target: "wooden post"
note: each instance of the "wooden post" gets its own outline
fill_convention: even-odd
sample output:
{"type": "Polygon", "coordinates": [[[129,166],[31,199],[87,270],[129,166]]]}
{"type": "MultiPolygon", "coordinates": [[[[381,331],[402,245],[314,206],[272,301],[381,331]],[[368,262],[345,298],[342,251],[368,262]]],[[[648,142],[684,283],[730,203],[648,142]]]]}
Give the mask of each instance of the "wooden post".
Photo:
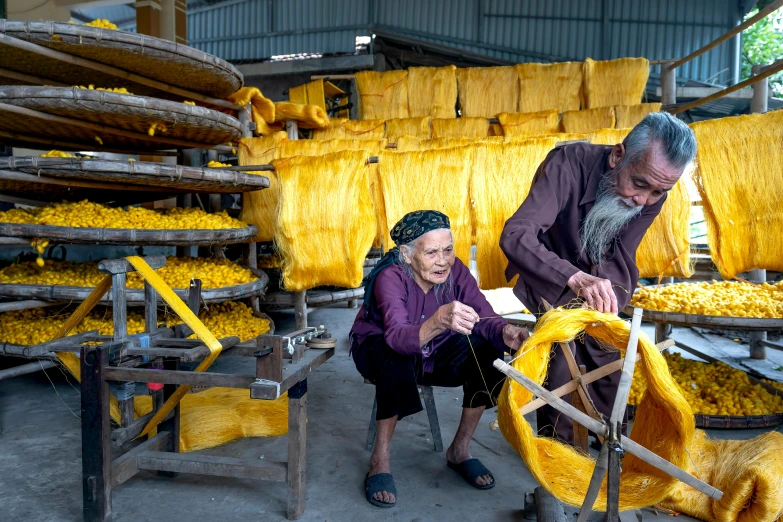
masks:
{"type": "MultiPolygon", "coordinates": [[[[180,433],[180,404],[179,402],[173,410],[173,415],[159,424],[157,429],[159,434],[165,431],[171,432],[171,436],[168,441],[168,447],[162,450],[175,453],[179,453],[180,433]]],[[[163,390],[163,402],[165,403],[174,393],[179,385],[173,384],[165,384],[163,390]]],[[[179,359],[173,358],[171,359],[164,359],[164,370],[179,370],[179,359]]],[[[165,477],[176,477],[179,473],[173,472],[159,471],[158,474],[165,477]]]]}
{"type": "Polygon", "coordinates": [[[291,387],[288,392],[289,404],[288,420],[289,424],[288,465],[288,495],[287,516],[288,520],[295,520],[300,518],[305,508],[306,469],[306,429],[307,383],[306,379],[291,387]]]}
{"type": "Polygon", "coordinates": [[[137,31],[138,33],[156,37],[161,37],[161,23],[160,19],[161,11],[161,5],[159,1],[153,0],[140,0],[135,2],[137,31]]]}
{"type": "Polygon", "coordinates": [[[306,291],[303,291],[294,293],[295,326],[296,330],[307,328],[307,314],[306,291]]]}
{"type": "Polygon", "coordinates": [[[565,514],[563,506],[556,498],[547,492],[544,488],[539,486],[534,490],[534,494],[536,507],[536,518],[538,521],[557,522],[567,522],[568,520],[565,514]]]}
{"type": "Polygon", "coordinates": [[[672,68],[670,63],[661,63],[661,83],[662,93],[661,102],[663,105],[676,104],[676,69],[672,68]]]}
{"type": "Polygon", "coordinates": [[[81,417],[82,441],[83,521],[94,522],[110,520],[112,515],[111,498],[111,455],[110,396],[107,382],[103,377],[103,371],[108,365],[109,346],[86,346],[81,349],[81,417]]]}
{"type": "MultiPolygon", "coordinates": [[[[257,242],[251,241],[245,245],[244,254],[244,264],[249,268],[254,269],[258,269],[257,254],[257,242]]],[[[259,296],[253,296],[248,299],[248,304],[252,310],[257,312],[260,311],[259,296]]],[[[243,196],[243,205],[244,203],[244,194],[243,196]]]]}
{"type": "Polygon", "coordinates": [[[619,496],[620,484],[621,460],[623,453],[622,448],[617,441],[620,437],[621,423],[617,422],[614,426],[610,426],[610,432],[605,445],[608,445],[607,456],[607,488],[606,511],[605,522],[619,522],[619,496]]]}
{"type": "MultiPolygon", "coordinates": [[[[573,423],[573,431],[574,447],[581,449],[585,454],[589,454],[589,432],[585,427],[577,423],[573,423]]],[[[582,412],[590,414],[582,400],[580,391],[583,389],[579,385],[576,390],[571,393],[571,399],[572,405],[582,412]]],[[[578,366],[581,375],[586,374],[586,366],[582,365],[578,366]]],[[[565,348],[570,350],[569,345],[566,345],[565,348]]]]}
{"type": "MultiPolygon", "coordinates": [[[[767,332],[752,331],[750,334],[750,357],[753,359],[766,359],[766,347],[761,342],[767,340],[767,332]]],[[[750,273],[750,281],[757,283],[762,283],[766,282],[766,269],[753,269],[750,273]]]]}
{"type": "MultiPolygon", "coordinates": [[[[750,103],[750,113],[765,113],[768,109],[768,78],[765,78],[752,85],[753,93],[750,103]]],[[[759,65],[754,65],[752,68],[752,74],[756,75],[762,72],[763,67],[759,65]]]]}
{"type": "Polygon", "coordinates": [[[600,491],[600,487],[607,472],[608,458],[608,442],[605,442],[602,446],[589,484],[585,499],[578,515],[577,522],[587,522],[593,507],[600,491]]]}
{"type": "MultiPolygon", "coordinates": [[[[197,246],[176,246],[176,257],[197,257],[197,246]]],[[[192,194],[185,194],[177,197],[177,206],[183,208],[189,208],[193,206],[193,198],[192,194]]]]}
{"type": "Polygon", "coordinates": [[[283,380],[282,365],[282,338],[278,336],[274,336],[271,342],[263,341],[263,337],[259,338],[257,342],[257,349],[260,350],[267,344],[271,344],[272,352],[268,355],[256,358],[256,378],[266,379],[279,382],[283,380]]]}
{"type": "Polygon", "coordinates": [[[126,273],[116,273],[112,275],[112,305],[114,329],[113,338],[114,342],[121,342],[125,340],[127,336],[127,320],[126,297],[126,273]]]}
{"type": "MultiPolygon", "coordinates": [[[[750,113],[765,113],[768,109],[768,79],[765,78],[753,84],[753,96],[750,102],[750,113]]],[[[754,359],[766,359],[766,347],[759,342],[767,339],[767,332],[750,332],[750,357],[754,359]]],[[[762,283],[766,282],[766,269],[755,269],[750,272],[750,280],[757,283],[762,283]]],[[[752,68],[752,74],[756,75],[761,73],[762,67],[755,64],[752,68]]]]}
{"type": "Polygon", "coordinates": [[[145,281],[144,284],[144,292],[145,324],[145,333],[151,333],[157,330],[157,291],[151,286],[149,282],[145,281]]]}
{"type": "MultiPolygon", "coordinates": [[[[112,307],[114,331],[112,339],[116,342],[124,342],[127,338],[127,317],[126,294],[126,273],[112,273],[112,307]]],[[[120,424],[124,427],[129,426],[134,420],[135,413],[134,408],[135,383],[119,383],[114,393],[119,393],[118,398],[118,404],[121,414],[120,424]]]]}

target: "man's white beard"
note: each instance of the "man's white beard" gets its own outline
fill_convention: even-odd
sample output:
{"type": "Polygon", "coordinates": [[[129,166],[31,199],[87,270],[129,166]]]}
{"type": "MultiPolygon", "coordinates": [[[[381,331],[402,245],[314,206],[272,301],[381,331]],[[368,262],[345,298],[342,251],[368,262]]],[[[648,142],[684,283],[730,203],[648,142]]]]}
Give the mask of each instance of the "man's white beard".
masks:
{"type": "Polygon", "coordinates": [[[581,228],[582,250],[594,264],[601,264],[604,249],[617,235],[624,226],[641,212],[643,205],[635,205],[632,200],[621,197],[615,192],[616,182],[616,170],[604,175],[600,182],[595,203],[587,215],[581,228]]]}

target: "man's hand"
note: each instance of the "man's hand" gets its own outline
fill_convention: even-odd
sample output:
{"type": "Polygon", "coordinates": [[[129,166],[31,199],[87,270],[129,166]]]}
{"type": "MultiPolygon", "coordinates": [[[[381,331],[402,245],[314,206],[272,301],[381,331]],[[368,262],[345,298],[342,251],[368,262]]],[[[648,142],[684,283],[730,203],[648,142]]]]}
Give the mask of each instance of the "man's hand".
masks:
{"type": "Polygon", "coordinates": [[[479,320],[478,314],[469,306],[457,301],[454,301],[446,305],[441,306],[436,313],[438,324],[441,328],[449,329],[461,334],[470,335],[474,326],[479,320]]]}
{"type": "Polygon", "coordinates": [[[617,298],[612,289],[612,283],[608,280],[592,276],[583,272],[579,271],[569,278],[567,285],[570,289],[576,293],[577,297],[583,298],[588,306],[600,312],[618,314],[617,298]]]}
{"type": "Polygon", "coordinates": [[[509,349],[509,353],[513,354],[517,351],[523,342],[529,337],[529,333],[526,328],[522,328],[509,324],[504,326],[502,333],[504,342],[509,349]]]}

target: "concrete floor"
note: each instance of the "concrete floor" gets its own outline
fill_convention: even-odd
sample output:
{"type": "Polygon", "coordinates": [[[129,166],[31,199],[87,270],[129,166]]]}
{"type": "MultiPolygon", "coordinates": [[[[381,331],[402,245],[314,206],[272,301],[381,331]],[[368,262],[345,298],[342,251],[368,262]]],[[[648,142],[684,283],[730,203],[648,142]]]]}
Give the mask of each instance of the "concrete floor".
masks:
{"type": "MultiPolygon", "coordinates": [[[[509,446],[498,431],[489,430],[488,423],[496,418],[495,412],[486,412],[476,433],[472,451],[494,473],[498,485],[490,491],[474,490],[445,465],[445,453],[434,453],[425,413],[401,420],[394,438],[392,463],[399,496],[397,507],[385,511],[371,506],[364,500],[363,485],[369,454],[363,449],[375,390],[364,383],[347,354],[346,336],[356,312],[342,306],[311,311],[310,324],[326,324],[340,339],[336,355],[309,378],[307,509],[301,521],[360,521],[375,520],[416,521],[465,520],[524,521],[524,498],[536,485],[518,455],[509,446]]],[[[82,502],[80,450],[79,395],[57,369],[0,382],[0,521],[80,521],[82,502]]],[[[114,521],[208,521],[285,520],[286,484],[186,475],[169,480],[144,471],[113,492],[114,521]]],[[[207,452],[218,455],[285,460],[286,438],[242,440],[207,452]]],[[[460,416],[461,390],[438,388],[435,394],[445,445],[449,445],[460,416]]],[[[712,431],[709,435],[719,438],[749,438],[761,431],[712,431]]],[[[702,338],[684,331],[693,347],[724,343],[723,339],[702,338]]],[[[281,333],[294,329],[291,314],[275,314],[275,320],[281,333]]],[[[235,358],[225,358],[214,365],[219,372],[239,368],[235,358]]],[[[671,520],[666,515],[645,511],[644,520],[671,520]]],[[[679,521],[695,520],[681,515],[679,521]]]]}

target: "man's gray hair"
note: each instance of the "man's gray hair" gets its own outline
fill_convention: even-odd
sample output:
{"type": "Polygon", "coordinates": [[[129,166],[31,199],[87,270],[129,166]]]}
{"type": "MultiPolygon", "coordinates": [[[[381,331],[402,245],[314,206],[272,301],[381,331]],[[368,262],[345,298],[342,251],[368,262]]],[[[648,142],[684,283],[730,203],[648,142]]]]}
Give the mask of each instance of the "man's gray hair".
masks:
{"type": "Polygon", "coordinates": [[[626,152],[622,163],[629,165],[635,165],[642,161],[653,143],[658,143],[669,165],[678,169],[683,169],[694,159],[697,147],[695,137],[692,131],[684,122],[665,112],[649,113],[643,120],[632,129],[623,142],[626,152]]]}

